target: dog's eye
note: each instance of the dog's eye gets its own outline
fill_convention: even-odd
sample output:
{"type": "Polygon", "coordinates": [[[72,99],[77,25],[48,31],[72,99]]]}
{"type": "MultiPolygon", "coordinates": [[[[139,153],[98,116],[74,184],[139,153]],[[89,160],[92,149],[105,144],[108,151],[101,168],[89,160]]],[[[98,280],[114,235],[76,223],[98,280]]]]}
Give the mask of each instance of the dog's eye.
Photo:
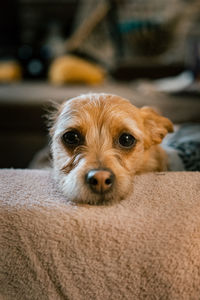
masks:
{"type": "Polygon", "coordinates": [[[130,148],[134,146],[136,142],[136,139],[131,134],[127,133],[122,133],[120,136],[118,141],[121,147],[122,146],[124,148],[130,148]]]}
{"type": "Polygon", "coordinates": [[[68,146],[73,148],[79,146],[83,143],[83,138],[81,134],[78,130],[72,130],[67,132],[62,136],[62,138],[63,142],[68,146]]]}

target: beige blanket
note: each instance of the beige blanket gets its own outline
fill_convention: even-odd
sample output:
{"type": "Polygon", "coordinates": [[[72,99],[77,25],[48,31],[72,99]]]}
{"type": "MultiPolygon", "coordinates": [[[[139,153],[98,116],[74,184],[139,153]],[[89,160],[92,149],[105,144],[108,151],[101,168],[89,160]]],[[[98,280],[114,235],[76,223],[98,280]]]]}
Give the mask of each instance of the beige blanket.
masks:
{"type": "Polygon", "coordinates": [[[0,299],[13,299],[17,300],[38,299],[102,300],[139,299],[200,300],[200,173],[165,173],[147,174],[136,177],[134,193],[127,199],[117,204],[110,206],[77,206],[69,203],[58,191],[49,171],[17,170],[0,170],[0,198],[1,202],[0,223],[0,299]]]}

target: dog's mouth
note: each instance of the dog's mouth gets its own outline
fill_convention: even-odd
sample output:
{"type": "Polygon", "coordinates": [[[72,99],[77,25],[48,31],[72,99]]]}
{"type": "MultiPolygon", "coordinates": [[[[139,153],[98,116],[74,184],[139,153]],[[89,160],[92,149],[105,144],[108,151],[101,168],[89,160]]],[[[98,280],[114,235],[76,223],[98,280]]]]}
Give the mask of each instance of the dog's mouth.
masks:
{"type": "Polygon", "coordinates": [[[98,202],[97,200],[98,204],[107,204],[112,202],[115,198],[115,196],[114,189],[113,189],[109,191],[104,193],[100,193],[98,194],[94,193],[93,196],[94,194],[97,196],[98,202]]]}
{"type": "Polygon", "coordinates": [[[89,194],[87,198],[86,199],[81,201],[83,204],[83,202],[91,205],[100,205],[98,206],[105,205],[111,205],[115,203],[119,202],[126,198],[129,193],[130,190],[131,192],[131,188],[124,191],[123,192],[118,190],[117,187],[118,186],[113,186],[110,190],[104,193],[97,193],[90,190],[89,189],[89,194]]]}
{"type": "Polygon", "coordinates": [[[132,182],[126,186],[126,189],[120,190],[119,186],[115,185],[109,192],[102,194],[97,195],[93,193],[94,194],[91,194],[90,204],[103,205],[111,205],[115,203],[117,203],[126,199],[133,190],[134,186],[133,182],[132,182]],[[94,195],[95,196],[97,196],[95,203],[94,202],[93,196],[94,195]]]}
{"type": "MultiPolygon", "coordinates": [[[[87,199],[87,204],[96,205],[111,205],[115,199],[115,198],[110,192],[109,194],[111,195],[106,194],[102,194],[96,195],[98,194],[94,193],[87,199]]],[[[84,201],[83,201],[84,203],[86,202],[84,201]]]]}

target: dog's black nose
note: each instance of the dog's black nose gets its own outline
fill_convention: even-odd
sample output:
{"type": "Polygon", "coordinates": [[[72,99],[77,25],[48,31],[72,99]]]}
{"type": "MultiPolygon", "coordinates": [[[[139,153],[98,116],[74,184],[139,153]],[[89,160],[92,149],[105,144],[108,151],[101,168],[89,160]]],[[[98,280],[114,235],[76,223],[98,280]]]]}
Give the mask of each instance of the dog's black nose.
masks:
{"type": "Polygon", "coordinates": [[[115,177],[113,173],[109,170],[105,169],[91,169],[86,175],[86,181],[92,191],[96,193],[102,194],[107,192],[112,188],[114,181],[115,177]]]}

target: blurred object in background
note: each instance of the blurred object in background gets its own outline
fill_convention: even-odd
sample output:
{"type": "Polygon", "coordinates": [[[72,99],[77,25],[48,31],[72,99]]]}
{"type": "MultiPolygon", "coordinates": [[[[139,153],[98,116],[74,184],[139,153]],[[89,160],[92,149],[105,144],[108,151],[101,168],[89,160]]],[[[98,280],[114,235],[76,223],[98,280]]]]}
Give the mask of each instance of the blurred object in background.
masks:
{"type": "Polygon", "coordinates": [[[54,56],[63,54],[64,50],[63,48],[64,40],[70,36],[73,24],[73,22],[79,0],[7,0],[0,3],[0,60],[17,59],[23,68],[24,78],[29,78],[34,79],[46,77],[50,61],[54,56]]]}
{"type": "MultiPolygon", "coordinates": [[[[115,78],[123,80],[131,80],[139,77],[143,77],[157,78],[176,75],[181,72],[187,67],[185,59],[189,38],[194,28],[199,26],[198,17],[200,13],[200,4],[199,0],[184,1],[185,0],[152,0],[148,1],[142,0],[136,0],[132,1],[126,0],[88,0],[86,1],[82,0],[79,5],[79,9],[76,15],[76,19],[72,38],[87,21],[95,13],[98,6],[104,7],[104,14],[99,22],[95,23],[92,29],[88,30],[81,38],[78,43],[74,43],[74,48],[79,50],[92,56],[106,66],[111,72],[115,78]]],[[[69,47],[71,51],[73,47],[69,47]]],[[[195,38],[199,39],[199,36],[195,38]]]]}
{"type": "Polygon", "coordinates": [[[79,0],[53,0],[49,1],[43,0],[19,0],[20,12],[19,16],[20,22],[20,36],[21,46],[18,52],[18,57],[24,68],[24,74],[25,78],[42,78],[46,77],[50,61],[55,56],[63,54],[64,50],[63,48],[64,40],[70,36],[72,28],[73,22],[79,0]]]}
{"type": "Polygon", "coordinates": [[[4,60],[5,61],[0,61],[0,82],[6,83],[7,82],[17,81],[21,79],[22,77],[22,71],[21,67],[19,63],[15,61],[9,60],[8,61],[4,60]]]}
{"type": "Polygon", "coordinates": [[[196,19],[196,22],[193,24],[192,29],[189,36],[188,35],[187,48],[186,60],[188,68],[191,70],[196,80],[200,81],[200,5],[199,3],[199,8],[198,15],[196,19]]]}
{"type": "Polygon", "coordinates": [[[93,85],[102,83],[105,77],[105,72],[102,68],[95,64],[87,61],[84,59],[71,55],[65,55],[54,59],[50,67],[49,74],[49,78],[50,82],[54,84],[59,85],[67,83],[80,83],[89,84],[93,85]]]}
{"type": "Polygon", "coordinates": [[[126,80],[131,80],[139,78],[158,78],[177,75],[186,69],[192,70],[195,78],[199,77],[199,46],[200,34],[199,30],[200,24],[200,0],[194,0],[132,0],[10,0],[1,2],[0,17],[0,59],[17,59],[22,66],[24,78],[36,79],[41,78],[47,78],[48,69],[51,61],[55,58],[68,54],[75,54],[87,60],[94,61],[107,69],[115,79],[126,80]]]}
{"type": "Polygon", "coordinates": [[[113,43],[108,21],[111,9],[116,11],[116,3],[114,8],[110,6],[112,1],[106,0],[80,0],[79,5],[74,24],[74,29],[70,38],[66,42],[66,47],[67,51],[78,53],[82,52],[81,53],[82,56],[87,56],[96,61],[109,68],[115,63],[115,53],[117,49],[113,43]]]}

